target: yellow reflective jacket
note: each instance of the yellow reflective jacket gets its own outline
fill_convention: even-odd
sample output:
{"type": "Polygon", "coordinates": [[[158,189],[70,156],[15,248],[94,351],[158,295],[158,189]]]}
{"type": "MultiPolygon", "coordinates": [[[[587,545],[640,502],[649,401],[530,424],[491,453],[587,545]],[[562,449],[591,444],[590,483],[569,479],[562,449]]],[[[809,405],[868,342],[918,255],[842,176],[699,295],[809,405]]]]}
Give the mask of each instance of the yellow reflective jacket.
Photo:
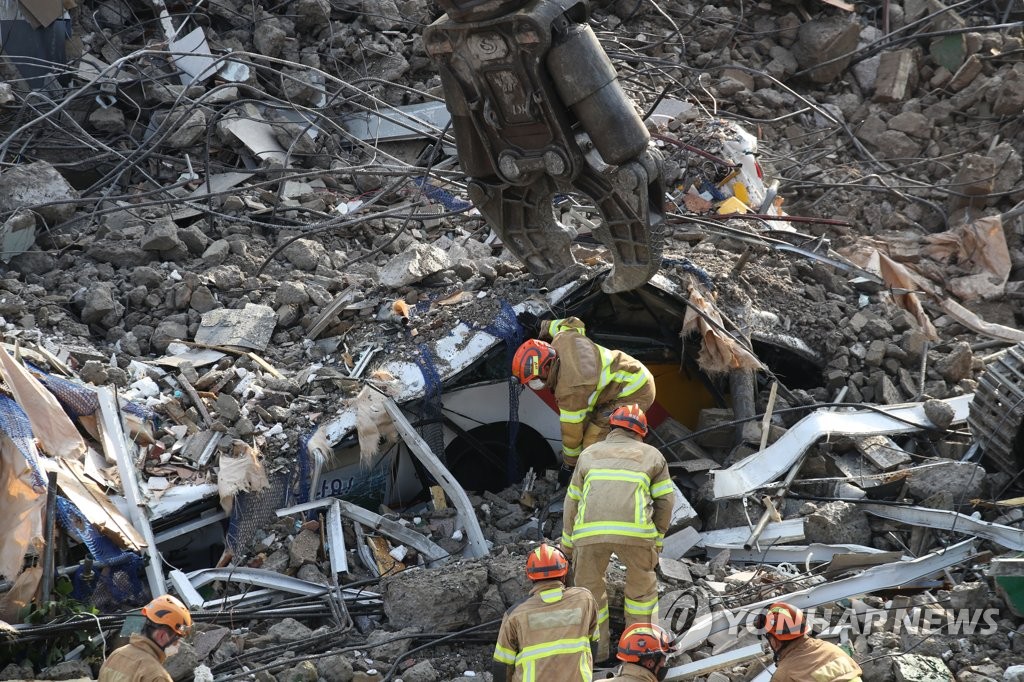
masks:
{"type": "Polygon", "coordinates": [[[546,580],[535,584],[528,599],[505,613],[493,656],[494,660],[514,667],[513,682],[591,682],[593,667],[591,644],[599,639],[596,601],[590,591],[579,587],[566,588],[559,580],[546,580]]]}
{"type": "Polygon", "coordinates": [[[587,423],[591,414],[601,406],[630,396],[649,383],[653,388],[654,380],[648,369],[640,362],[621,351],[604,348],[586,337],[584,323],[575,316],[541,323],[541,336],[550,338],[557,356],[545,385],[553,392],[559,411],[564,456],[571,458],[579,456],[587,423]]]}
{"type": "Polygon", "coordinates": [[[564,504],[562,545],[567,547],[608,542],[633,545],[661,544],[670,523],[675,493],[665,458],[655,447],[645,444],[631,431],[615,428],[603,441],[590,446],[583,451],[573,473],[564,504]]]}
{"type": "Polygon", "coordinates": [[[835,645],[825,641],[809,637],[804,637],[786,647],[780,653],[776,671],[772,678],[772,682],[861,682],[862,669],[847,653],[835,645]]]}
{"type": "Polygon", "coordinates": [[[162,664],[165,659],[165,653],[149,638],[139,634],[132,634],[127,645],[120,647],[110,655],[100,669],[97,682],[172,682],[172,678],[164,668],[162,664]]]}

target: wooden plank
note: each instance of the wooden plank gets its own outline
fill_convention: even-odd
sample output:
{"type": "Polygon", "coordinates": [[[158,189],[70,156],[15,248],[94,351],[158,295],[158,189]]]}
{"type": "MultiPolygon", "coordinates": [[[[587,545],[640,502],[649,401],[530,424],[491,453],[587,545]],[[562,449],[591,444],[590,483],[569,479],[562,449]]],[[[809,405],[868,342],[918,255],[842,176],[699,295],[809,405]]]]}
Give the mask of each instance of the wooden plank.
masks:
{"type": "Polygon", "coordinates": [[[382,576],[389,576],[405,570],[406,566],[401,562],[396,560],[390,553],[390,548],[386,539],[379,536],[367,536],[366,541],[373,554],[378,570],[382,576]]]}
{"type": "Polygon", "coordinates": [[[430,492],[434,509],[435,510],[440,510],[447,509],[448,507],[443,487],[434,485],[436,486],[430,486],[430,492]]]}
{"type": "Polygon", "coordinates": [[[385,397],[384,404],[400,435],[410,450],[443,488],[457,509],[467,536],[467,544],[463,554],[468,558],[478,558],[489,554],[489,550],[474,510],[463,488],[419,435],[394,401],[390,397],[385,397]]]}

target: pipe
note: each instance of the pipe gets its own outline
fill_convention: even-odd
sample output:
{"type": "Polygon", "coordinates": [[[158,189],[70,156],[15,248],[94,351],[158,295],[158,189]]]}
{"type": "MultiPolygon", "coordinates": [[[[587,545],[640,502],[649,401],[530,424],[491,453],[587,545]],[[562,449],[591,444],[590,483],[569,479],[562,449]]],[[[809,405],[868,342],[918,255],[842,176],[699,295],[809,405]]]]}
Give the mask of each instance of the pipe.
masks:
{"type": "Polygon", "coordinates": [[[45,514],[45,527],[44,531],[45,547],[43,555],[42,576],[40,595],[40,601],[44,603],[49,600],[54,584],[54,547],[56,500],[57,473],[50,470],[47,474],[48,481],[45,514]]]}

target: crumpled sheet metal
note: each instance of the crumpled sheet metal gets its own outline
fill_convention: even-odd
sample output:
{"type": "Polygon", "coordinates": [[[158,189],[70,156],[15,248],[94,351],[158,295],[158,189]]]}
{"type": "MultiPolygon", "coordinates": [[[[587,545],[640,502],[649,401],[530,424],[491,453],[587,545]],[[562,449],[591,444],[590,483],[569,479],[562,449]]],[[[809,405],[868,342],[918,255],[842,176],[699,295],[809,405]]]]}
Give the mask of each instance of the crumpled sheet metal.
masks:
{"type": "MultiPolygon", "coordinates": [[[[751,617],[765,607],[777,601],[783,601],[803,610],[854,596],[905,585],[930,576],[939,571],[970,559],[974,552],[974,540],[967,540],[910,561],[900,561],[869,568],[852,577],[822,583],[803,590],[758,601],[732,610],[727,617],[727,611],[719,611],[700,617],[688,630],[677,637],[676,643],[679,651],[688,651],[704,643],[710,635],[726,630],[732,623],[743,622],[744,616],[751,617]]],[[[680,679],[674,675],[675,668],[669,670],[666,680],[680,679]]]]}
{"type": "MultiPolygon", "coordinates": [[[[915,403],[855,412],[834,412],[823,409],[806,416],[774,443],[765,449],[749,456],[727,469],[712,471],[714,478],[714,494],[716,499],[739,498],[769,484],[787,472],[807,449],[822,437],[837,435],[884,435],[928,429],[933,426],[925,414],[922,403],[915,403]]],[[[954,410],[954,422],[966,421],[973,393],[944,400],[954,410]]]]}

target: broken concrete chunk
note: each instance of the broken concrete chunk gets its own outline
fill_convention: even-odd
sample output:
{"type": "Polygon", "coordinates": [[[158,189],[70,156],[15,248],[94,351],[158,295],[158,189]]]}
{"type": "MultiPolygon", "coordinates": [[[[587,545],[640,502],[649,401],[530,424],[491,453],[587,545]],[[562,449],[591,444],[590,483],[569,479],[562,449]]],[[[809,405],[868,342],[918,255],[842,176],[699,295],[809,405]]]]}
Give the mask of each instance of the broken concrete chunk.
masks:
{"type": "Polygon", "coordinates": [[[314,271],[321,262],[329,262],[326,250],[319,242],[308,239],[298,239],[287,247],[282,254],[292,265],[301,270],[314,271]]]}
{"type": "Polygon", "coordinates": [[[375,659],[381,659],[392,661],[406,653],[412,647],[412,637],[422,631],[417,627],[410,627],[398,631],[376,630],[368,636],[366,644],[370,649],[370,655],[375,659]]]}
{"type": "Polygon", "coordinates": [[[327,682],[350,682],[353,678],[353,668],[351,663],[344,655],[338,654],[316,658],[315,662],[318,674],[327,682]]]}
{"type": "Polygon", "coordinates": [[[39,215],[48,226],[54,226],[71,218],[75,211],[75,203],[54,203],[58,202],[68,202],[79,198],[79,194],[53,166],[43,161],[38,161],[33,163],[15,166],[0,174],[0,214],[12,212],[20,208],[29,208],[39,215]]]}
{"type": "Polygon", "coordinates": [[[974,357],[970,345],[966,342],[961,341],[954,344],[951,352],[937,361],[935,367],[948,382],[957,382],[971,377],[974,357]]]}
{"type": "Polygon", "coordinates": [[[174,222],[168,217],[164,217],[147,226],[140,242],[141,248],[148,251],[166,252],[180,248],[183,244],[178,235],[178,229],[174,222]]]}
{"type": "Polygon", "coordinates": [[[946,402],[934,399],[930,399],[924,402],[924,410],[926,415],[936,428],[942,431],[946,431],[954,420],[954,413],[952,409],[946,402]]]}
{"type": "Polygon", "coordinates": [[[292,618],[286,618],[281,621],[272,625],[268,630],[266,634],[276,642],[286,643],[303,641],[309,638],[312,633],[311,629],[296,620],[292,618]]]}
{"type": "Polygon", "coordinates": [[[930,656],[922,656],[914,654],[904,654],[893,657],[893,668],[897,682],[954,682],[954,677],[942,659],[930,656]]]}
{"type": "Polygon", "coordinates": [[[210,311],[203,315],[195,337],[197,343],[212,345],[239,346],[260,351],[264,350],[269,342],[277,321],[275,310],[267,306],[249,303],[242,310],[222,308],[210,311]]]}
{"type": "Polygon", "coordinates": [[[906,49],[883,52],[879,61],[879,70],[878,75],[874,82],[874,95],[873,100],[879,102],[902,101],[908,97],[918,85],[918,58],[913,50],[906,49]]]}
{"type": "Polygon", "coordinates": [[[914,469],[908,477],[908,488],[911,495],[918,500],[924,500],[938,493],[949,491],[954,492],[956,505],[966,504],[969,500],[982,497],[986,472],[982,467],[975,464],[949,461],[914,469]]]}
{"type": "Polygon", "coordinates": [[[871,532],[866,513],[858,509],[856,505],[839,501],[835,501],[818,506],[813,513],[806,517],[804,529],[806,543],[871,545],[871,532]]]}
{"type": "Polygon", "coordinates": [[[379,280],[382,285],[394,288],[407,286],[450,267],[448,256],[443,250],[431,244],[416,244],[394,258],[381,269],[379,280]]]}
{"type": "Polygon", "coordinates": [[[816,83],[827,83],[836,79],[844,72],[852,57],[852,51],[856,48],[860,32],[860,25],[844,16],[833,16],[807,22],[800,27],[797,42],[793,47],[793,53],[802,68],[810,69],[809,78],[816,83]]]}
{"type": "Polygon", "coordinates": [[[415,626],[431,632],[457,630],[479,622],[479,605],[487,585],[487,570],[482,567],[456,566],[438,569],[406,571],[384,580],[381,587],[385,613],[391,625],[401,627],[415,626]]]}

